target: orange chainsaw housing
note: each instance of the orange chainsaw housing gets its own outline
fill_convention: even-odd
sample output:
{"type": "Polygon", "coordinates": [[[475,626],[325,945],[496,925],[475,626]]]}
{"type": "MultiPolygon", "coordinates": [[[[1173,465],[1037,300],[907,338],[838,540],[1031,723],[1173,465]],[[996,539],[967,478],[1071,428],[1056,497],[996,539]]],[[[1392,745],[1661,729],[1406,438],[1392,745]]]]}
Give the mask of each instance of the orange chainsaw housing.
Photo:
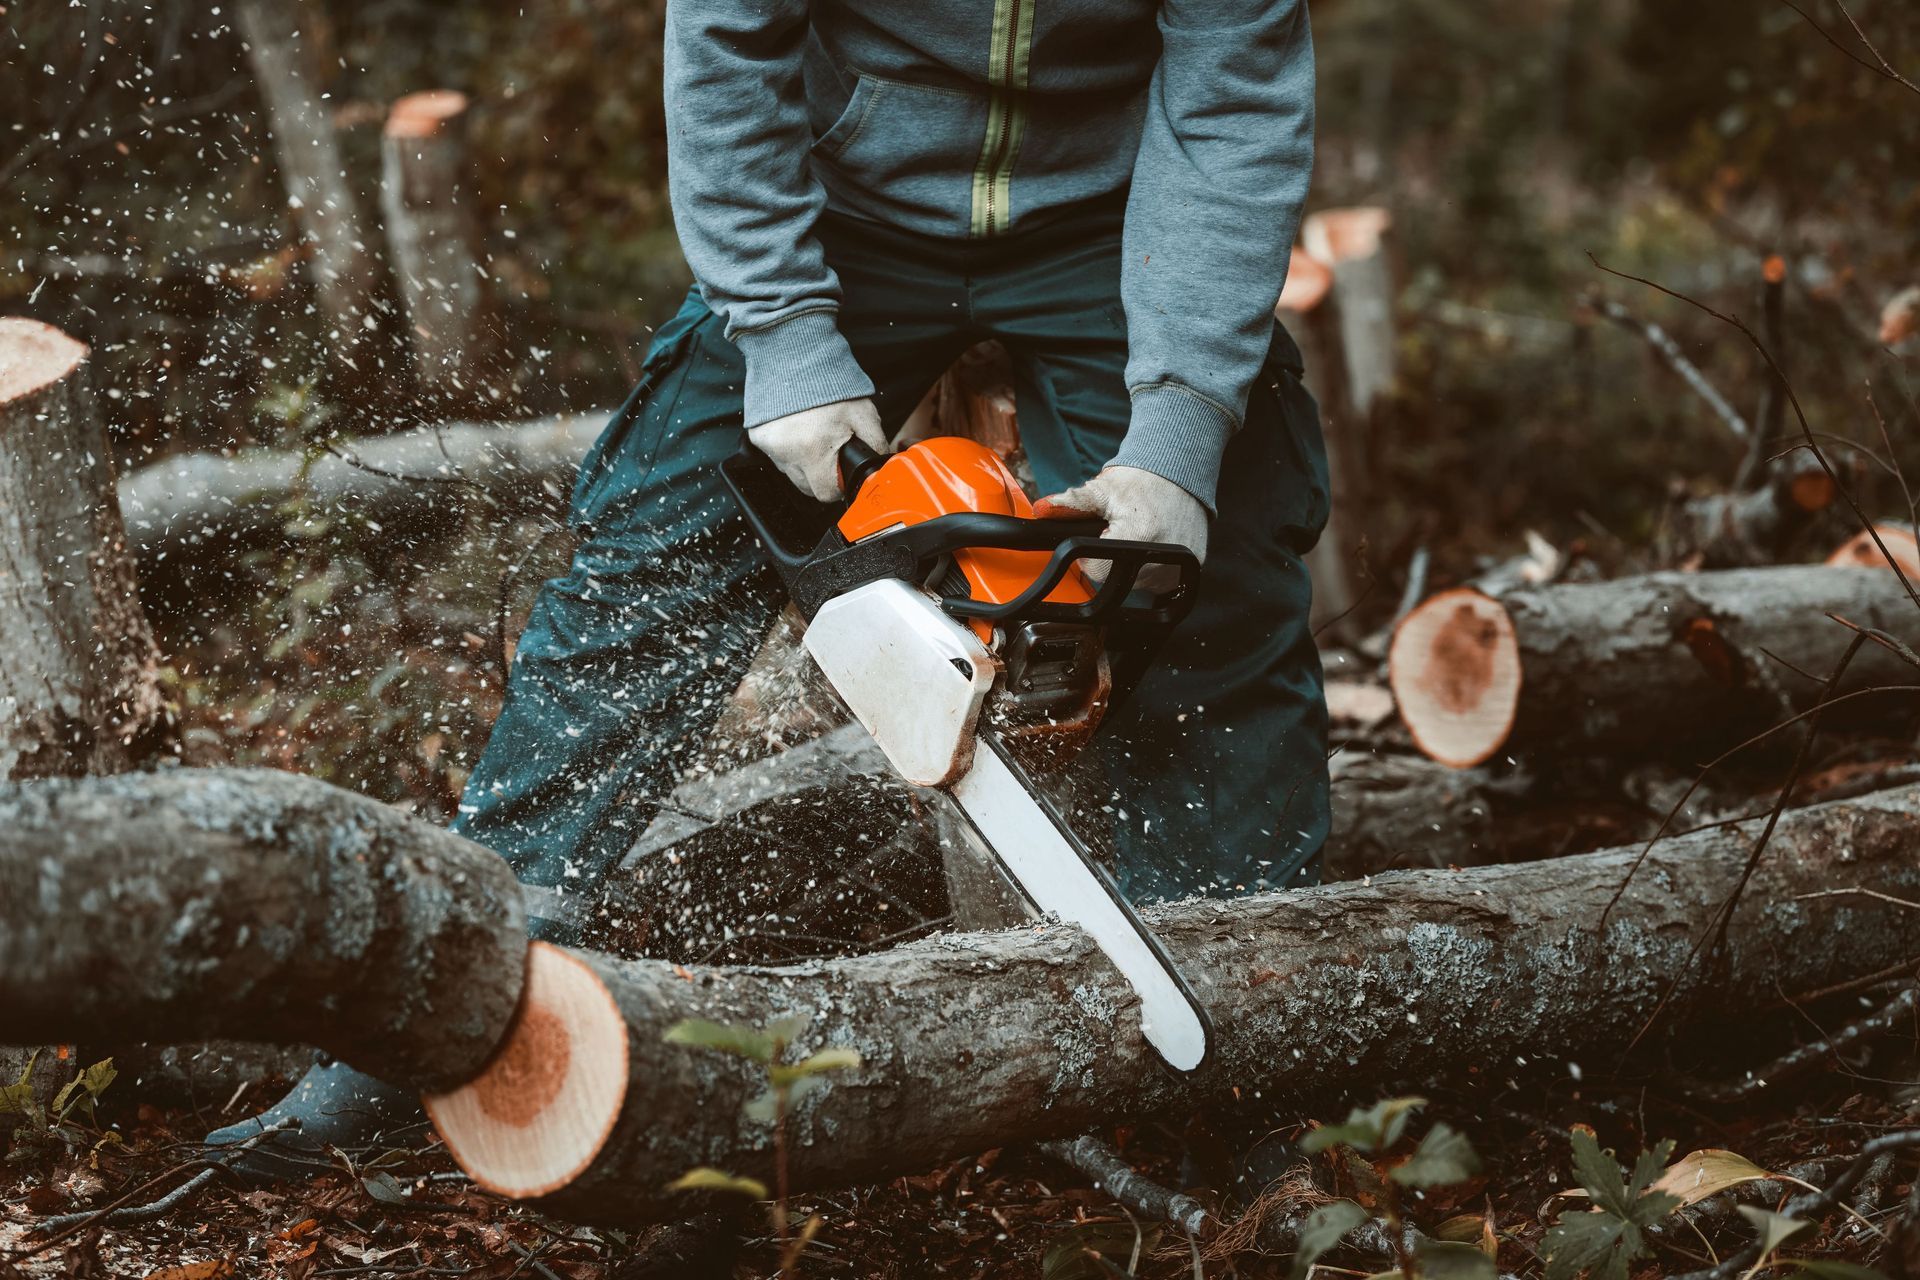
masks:
{"type": "MultiPolygon", "coordinates": [[[[837,530],[850,544],[894,528],[913,525],[952,513],[975,512],[1033,518],[1033,506],[1002,458],[988,446],[962,436],[927,438],[888,458],[869,478],[837,522],[837,530]]],[[[1038,579],[1051,559],[1050,552],[986,548],[964,548],[953,553],[954,566],[966,582],[970,599],[999,604],[1015,598],[1038,579]]],[[[1092,599],[1095,591],[1076,563],[1046,599],[1066,603],[1083,603],[1092,599]]],[[[967,623],[983,643],[992,644],[992,623],[975,618],[967,623]]]]}

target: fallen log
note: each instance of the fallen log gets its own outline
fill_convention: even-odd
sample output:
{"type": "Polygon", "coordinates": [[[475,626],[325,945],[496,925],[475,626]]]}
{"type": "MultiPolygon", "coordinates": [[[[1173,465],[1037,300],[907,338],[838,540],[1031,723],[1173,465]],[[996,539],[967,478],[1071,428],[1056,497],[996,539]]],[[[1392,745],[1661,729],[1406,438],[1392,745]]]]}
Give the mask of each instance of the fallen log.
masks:
{"type": "Polygon", "coordinates": [[[233,552],[285,536],[288,501],[303,495],[310,509],[323,515],[349,515],[413,537],[447,527],[474,503],[494,504],[509,514],[563,502],[586,450],[605,425],[607,412],[590,411],[509,424],[451,423],[340,444],[337,452],[314,457],[295,450],[251,449],[233,455],[198,453],[177,455],[136,470],[120,479],[119,496],[133,550],[150,563],[189,549],[200,555],[233,552]]]}
{"type": "Polygon", "coordinates": [[[191,1040],[222,1037],[316,1045],[383,1078],[444,1085],[471,1078],[498,1044],[520,997],[526,945],[519,888],[505,863],[490,851],[362,797],[308,778],[267,770],[181,770],[0,787],[0,998],[0,1036],[10,1041],[191,1040]]]}
{"type": "MultiPolygon", "coordinates": [[[[792,1111],[783,1144],[794,1189],[876,1180],[1020,1138],[1061,1136],[1240,1089],[1316,1101],[1408,1080],[1512,1071],[1515,1059],[1613,1053],[1639,1030],[1685,965],[1694,936],[1735,883],[1756,825],[1690,834],[1658,845],[1599,927],[1638,850],[1618,850],[1464,873],[1421,871],[1227,902],[1190,900],[1148,915],[1211,1014],[1216,1041],[1208,1065],[1186,1077],[1163,1071],[1139,1032],[1132,996],[1079,931],[1058,926],[928,939],[890,952],[784,968],[690,968],[536,948],[525,1002],[502,1051],[477,1081],[429,1099],[429,1111],[453,1155],[481,1184],[575,1219],[612,1222],[687,1211],[688,1198],[662,1188],[701,1164],[773,1181],[775,1133],[742,1111],[766,1086],[766,1069],[738,1057],[666,1043],[666,1031],[689,1017],[755,1029],[782,1018],[804,1019],[792,1055],[852,1048],[861,1065],[832,1075],[792,1111]]],[[[1920,789],[1910,788],[1791,813],[1782,820],[1707,975],[1680,983],[1662,1018],[1733,1020],[1775,1007],[1780,994],[1817,989],[1920,958],[1920,916],[1892,900],[1920,892],[1920,789]],[[1803,895],[1853,886],[1889,895],[1803,895]]]]}
{"type": "MultiPolygon", "coordinates": [[[[1389,678],[1402,718],[1420,749],[1445,764],[1466,768],[1502,752],[1519,755],[1546,747],[1559,754],[1640,751],[1701,760],[1812,704],[1852,635],[1825,615],[1900,633],[1910,628],[1913,607],[1896,575],[1884,571],[1814,565],[1685,574],[1668,572],[1595,583],[1568,583],[1506,592],[1497,598],[1467,588],[1440,593],[1416,608],[1396,629],[1389,655],[1389,678]]],[[[1920,685],[1920,673],[1877,645],[1864,646],[1840,691],[1876,685],[1920,685]]],[[[1832,723],[1902,722],[1920,708],[1920,698],[1889,695],[1852,702],[1832,723]]]]}

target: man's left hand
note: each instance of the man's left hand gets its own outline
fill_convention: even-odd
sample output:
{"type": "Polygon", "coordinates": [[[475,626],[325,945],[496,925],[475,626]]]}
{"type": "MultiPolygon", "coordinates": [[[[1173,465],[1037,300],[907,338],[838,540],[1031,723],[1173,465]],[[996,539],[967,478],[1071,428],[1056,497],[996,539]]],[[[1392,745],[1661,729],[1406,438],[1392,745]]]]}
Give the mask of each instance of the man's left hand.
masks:
{"type": "MultiPolygon", "coordinates": [[[[1208,544],[1208,512],[1203,504],[1176,484],[1152,472],[1125,466],[1109,466],[1083,485],[1040,500],[1034,511],[1040,518],[1079,518],[1096,515],[1106,520],[1105,537],[1124,540],[1170,543],[1186,547],[1204,563],[1208,544]]],[[[1135,586],[1152,591],[1165,591],[1178,583],[1178,569],[1169,565],[1146,565],[1140,571],[1135,586]]],[[[1104,579],[1111,565],[1104,561],[1082,561],[1082,569],[1097,582],[1104,579]]]]}

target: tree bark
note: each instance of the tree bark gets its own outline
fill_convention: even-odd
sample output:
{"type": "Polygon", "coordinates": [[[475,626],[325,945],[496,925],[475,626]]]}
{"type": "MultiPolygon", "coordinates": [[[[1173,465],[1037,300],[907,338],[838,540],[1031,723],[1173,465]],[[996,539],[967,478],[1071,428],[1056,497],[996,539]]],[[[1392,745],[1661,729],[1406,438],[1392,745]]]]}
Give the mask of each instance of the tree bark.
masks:
{"type": "Polygon", "coordinates": [[[415,384],[431,403],[455,408],[497,401],[502,393],[498,329],[480,251],[480,228],[470,200],[461,200],[468,167],[465,95],[448,89],[408,94],[393,105],[383,131],[381,205],[388,247],[408,320],[415,384]]]}
{"type": "MultiPolygon", "coordinates": [[[[773,1131],[743,1118],[742,1107],[765,1088],[765,1069],[726,1054],[665,1043],[666,1030],[691,1017],[755,1029],[788,1015],[805,1019],[792,1054],[852,1047],[862,1065],[834,1075],[791,1116],[786,1145],[794,1189],[877,1180],[1007,1141],[1051,1137],[1248,1088],[1321,1106],[1343,1092],[1465,1073],[1508,1073],[1518,1057],[1611,1054],[1636,1033],[1686,966],[1694,937],[1736,881],[1756,823],[1662,842],[1600,925],[1638,850],[1626,849],[1470,872],[1418,871],[1225,903],[1195,900],[1154,910],[1147,916],[1211,1013],[1216,1041],[1208,1065],[1186,1077],[1162,1070],[1140,1033],[1130,992],[1077,929],[1053,927],[929,939],[891,952],[780,969],[682,967],[555,952],[549,964],[568,976],[553,1010],[531,992],[515,1031],[486,1076],[429,1104],[449,1148],[486,1186],[541,1194],[543,1209],[579,1220],[617,1222],[687,1211],[688,1200],[661,1189],[700,1164],[773,1180],[773,1131]],[[592,1090],[557,1083],[558,1061],[594,1062],[592,1090]],[[500,1099],[501,1119],[482,1118],[476,1095],[500,1099]],[[564,1160],[536,1155],[564,1131],[564,1160]],[[569,1105],[545,1106],[557,1089],[569,1105]]],[[[1781,823],[1707,973],[1681,983],[1663,1019],[1727,1021],[1752,1016],[1790,995],[1850,980],[1920,956],[1920,914],[1869,894],[1806,895],[1858,887],[1909,900],[1920,890],[1920,789],[1910,788],[1790,813],[1781,823]]]]}
{"type": "Polygon", "coordinates": [[[284,537],[287,502],[301,495],[317,513],[366,519],[411,538],[447,528],[476,501],[497,505],[508,513],[564,503],[581,459],[606,422],[606,412],[591,411],[511,424],[449,423],[384,437],[351,441],[317,459],[293,450],[254,449],[231,456],[212,453],[181,454],[136,470],[120,480],[119,494],[134,550],[151,566],[175,553],[220,557],[284,537]]]}
{"type": "MultiPolygon", "coordinates": [[[[1684,574],[1667,572],[1597,583],[1568,583],[1507,592],[1496,599],[1467,588],[1441,593],[1414,610],[1397,628],[1389,657],[1389,677],[1401,715],[1419,748],[1443,763],[1466,768],[1496,755],[1642,752],[1700,761],[1811,705],[1852,635],[1825,615],[1832,613],[1858,625],[1904,631],[1913,608],[1896,576],[1883,570],[1808,565],[1684,574]]],[[[1858,653],[1839,692],[1879,685],[1920,685],[1920,673],[1877,644],[1858,653]]],[[[1905,724],[1920,707],[1920,698],[1893,693],[1855,699],[1823,720],[1828,725],[1905,724]]]]}
{"type": "Polygon", "coordinates": [[[328,346],[336,361],[364,385],[370,380],[384,381],[370,336],[379,328],[375,301],[379,290],[379,269],[354,190],[348,182],[329,107],[322,96],[324,75],[308,6],[298,0],[238,0],[236,16],[266,109],[283,183],[301,233],[313,248],[314,276],[320,308],[331,326],[328,346]]]}
{"type": "Polygon", "coordinates": [[[519,888],[505,863],[489,851],[369,800],[309,779],[269,770],[179,770],[106,779],[0,785],[0,994],[0,1034],[11,1040],[190,1040],[223,1037],[317,1045],[383,1078],[441,1086],[469,1078],[483,1065],[508,1025],[522,986],[526,945],[519,888]]]}
{"type": "Polygon", "coordinates": [[[69,776],[120,771],[155,749],[164,735],[164,708],[156,683],[157,654],[138,601],[133,565],[115,496],[109,446],[88,385],[86,346],[37,321],[0,318],[0,779],[69,776]]]}

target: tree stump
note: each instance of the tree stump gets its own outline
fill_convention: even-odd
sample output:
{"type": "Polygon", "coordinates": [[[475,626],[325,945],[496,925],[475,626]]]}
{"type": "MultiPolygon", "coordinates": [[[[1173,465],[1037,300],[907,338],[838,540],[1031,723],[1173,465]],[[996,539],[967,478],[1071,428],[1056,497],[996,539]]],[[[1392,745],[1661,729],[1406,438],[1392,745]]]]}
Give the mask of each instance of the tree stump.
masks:
{"type": "Polygon", "coordinates": [[[480,249],[480,227],[471,201],[461,199],[467,172],[467,96],[453,90],[433,90],[406,95],[393,105],[385,125],[382,144],[381,207],[392,264],[406,312],[416,388],[435,403],[454,408],[499,401],[502,396],[498,330],[480,249]]]}
{"type": "Polygon", "coordinates": [[[0,778],[34,778],[118,772],[137,762],[164,743],[164,707],[156,683],[157,654],[136,594],[135,575],[119,510],[106,434],[87,382],[87,346],[36,320],[0,318],[0,778]]]}

